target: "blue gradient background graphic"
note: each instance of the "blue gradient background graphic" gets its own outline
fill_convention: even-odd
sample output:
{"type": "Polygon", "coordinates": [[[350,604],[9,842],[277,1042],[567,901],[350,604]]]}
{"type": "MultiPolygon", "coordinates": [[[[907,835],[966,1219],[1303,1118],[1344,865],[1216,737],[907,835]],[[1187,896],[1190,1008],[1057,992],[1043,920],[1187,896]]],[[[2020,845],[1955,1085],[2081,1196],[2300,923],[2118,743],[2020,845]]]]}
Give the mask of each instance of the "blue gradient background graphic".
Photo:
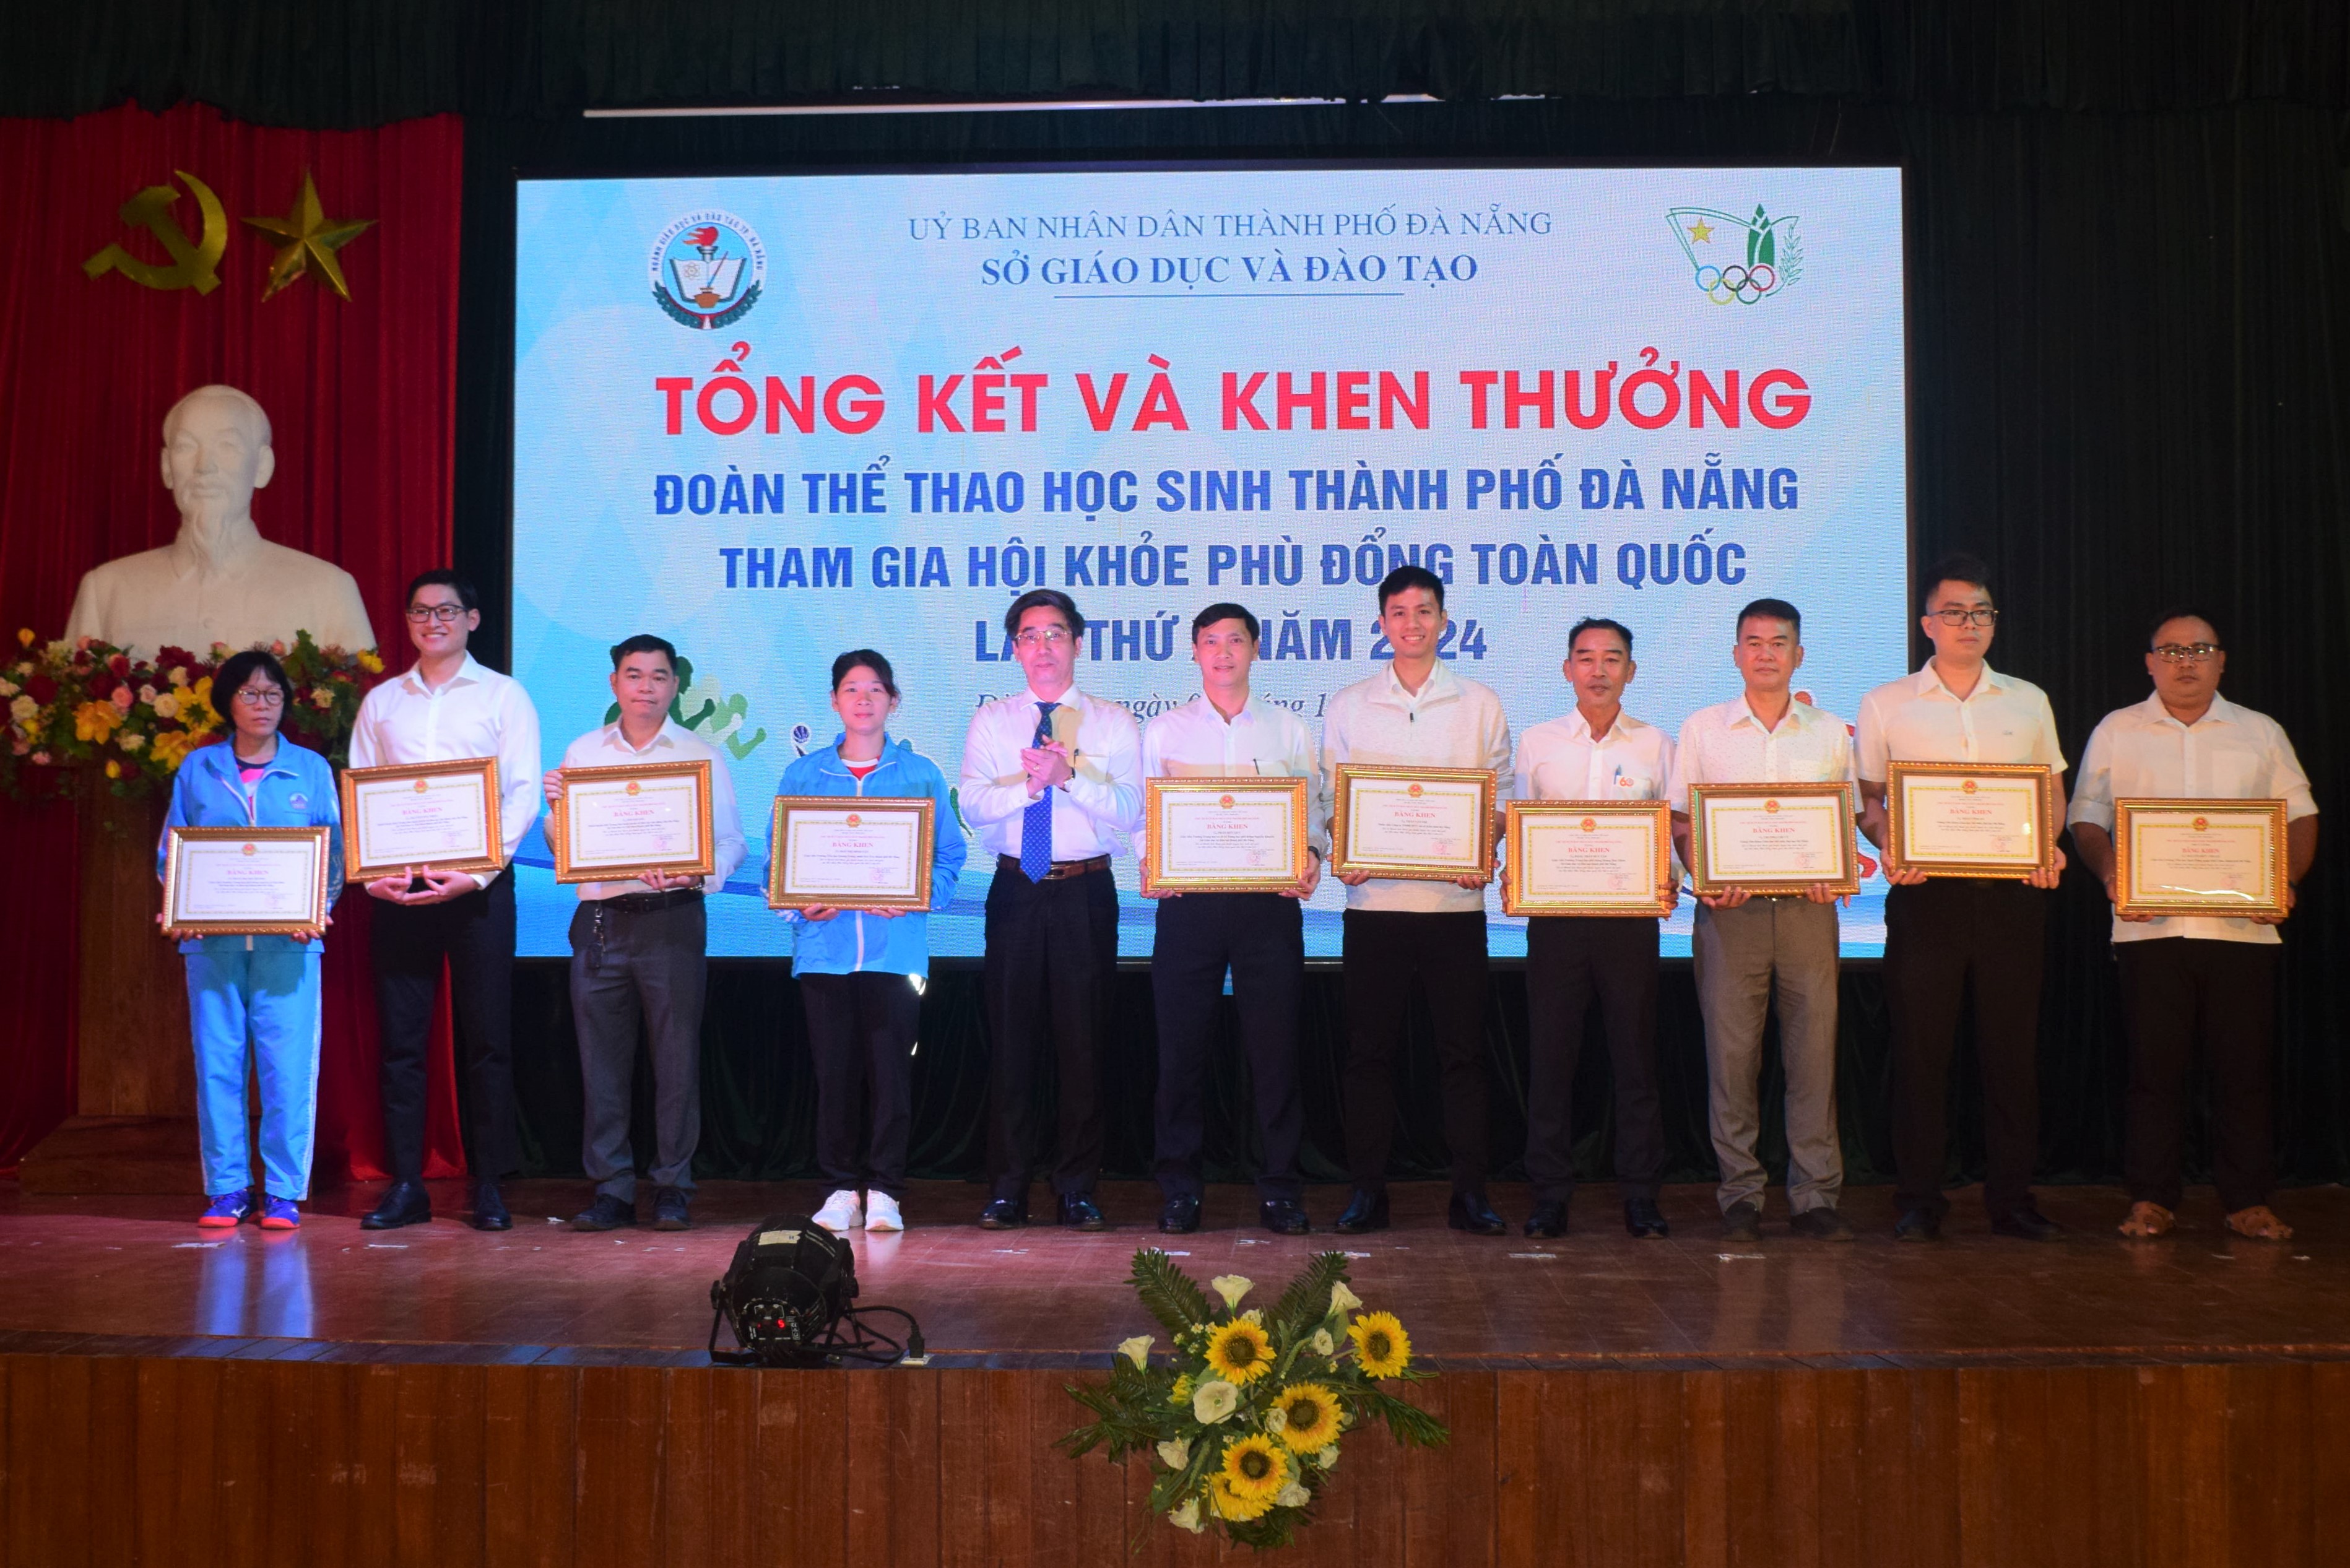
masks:
{"type": "MultiPolygon", "coordinates": [[[[1326,695],[1373,672],[1370,587],[1322,582],[1325,545],[1451,546],[1452,619],[1479,624],[1484,649],[1454,665],[1503,694],[1514,734],[1573,705],[1559,669],[1565,628],[1581,615],[1614,616],[1635,628],[1640,667],[1627,708],[1666,727],[1739,690],[1729,655],[1736,607],[1768,594],[1802,607],[1808,659],[1796,684],[1850,722],[1864,691],[1906,667],[1908,526],[1900,178],[1897,169],[1368,169],[1357,167],[531,181],[518,186],[512,659],[543,717],[548,766],[608,709],[608,645],[639,630],[670,637],[695,664],[691,698],[743,699],[742,737],[767,737],[732,765],[753,853],[710,913],[714,955],[785,955],[791,937],[763,902],[766,802],[796,747],[829,742],[828,663],[842,649],[872,645],[893,659],[906,700],[893,729],[954,775],[972,709],[1023,685],[1015,664],[980,658],[974,623],[995,623],[1014,589],[967,580],[972,549],[1044,545],[1049,575],[1093,620],[1174,622],[1171,658],[1086,659],[1081,687],[1150,712],[1194,693],[1188,620],[1205,603],[1237,597],[1266,621],[1268,654],[1284,616],[1353,621],[1351,659],[1260,661],[1256,690],[1315,721],[1326,695]],[[1645,348],[1687,369],[1799,372],[1813,403],[1793,429],[1690,427],[1688,406],[1665,428],[1538,426],[1471,428],[1461,370],[1561,371],[1639,370],[1645,348]],[[889,412],[868,434],[706,431],[687,393],[681,434],[666,434],[659,377],[706,382],[740,341],[747,380],[868,375],[884,388],[889,412]],[[1222,431],[1222,372],[1430,371],[1430,427],[1357,430],[1222,431]],[[757,234],[766,260],[762,297],[722,331],[686,328],[651,297],[650,247],[680,217],[721,210],[757,234]],[[1751,214],[1779,219],[1783,284],[1752,305],[1710,299],[1674,230],[1676,208],[1751,214]],[[917,378],[969,376],[983,358],[1019,348],[1007,369],[1048,374],[1035,431],[982,433],[917,430],[917,378]],[[1446,511],[1341,511],[1296,506],[1289,470],[1445,469],[1446,511]],[[1665,510],[1661,471],[1702,468],[1713,453],[1726,469],[1792,469],[1799,500],[1789,509],[1665,510]],[[1747,552],[1743,582],[1626,586],[1616,569],[1622,546],[1685,543],[1700,529],[1747,552]],[[851,547],[855,587],[728,588],[723,548],[851,547]],[[1189,545],[1189,586],[1083,587],[1064,576],[1069,545],[1189,545]],[[658,475],[785,475],[782,515],[657,510],[658,475]],[[1022,473],[1025,504],[1015,514],[911,512],[905,472],[1022,473]],[[1157,473],[1271,469],[1270,511],[1159,511],[1157,473]],[[1597,583],[1479,583],[1474,545],[1595,545],[1597,583]],[[1466,470],[1540,469],[1563,470],[1565,500],[1555,510],[1467,507],[1466,470]],[[1128,513],[1045,513],[1045,472],[1133,471],[1141,504],[1128,513]],[[1286,541],[1305,547],[1296,586],[1208,583],[1208,547],[1286,541]],[[809,514],[804,472],[880,472],[886,513],[809,514]],[[875,549],[941,546],[951,587],[874,587],[875,549]],[[1159,357],[1191,428],[1130,430],[1159,357]],[[1645,506],[1585,508],[1577,476],[1632,465],[1645,506]],[[1077,373],[1129,379],[1116,427],[1097,434],[1078,397],[1077,373]],[[1133,285],[1041,282],[1045,262],[1134,261],[1133,285]],[[1192,281],[1153,284],[1151,264],[1188,259],[1192,281]],[[1029,282],[988,281],[1024,260],[1029,282]],[[1374,256],[1384,276],[1346,278],[1374,256]],[[1309,257],[1336,275],[1306,281],[1309,257]],[[1277,258],[1294,281],[1263,281],[1277,258]]],[[[563,955],[571,900],[535,829],[517,866],[525,955],[563,955]]],[[[978,954],[990,865],[976,855],[950,910],[930,926],[940,956],[978,954]]],[[[1846,955],[1881,952],[1881,881],[1843,911],[1846,955]]],[[[1121,859],[1121,952],[1148,954],[1152,916],[1121,859]]],[[[1308,954],[1336,954],[1343,892],[1333,882],[1307,908],[1308,954]]],[[[1494,956],[1523,954],[1523,926],[1501,915],[1491,903],[1494,956]]],[[[1742,263],[1746,233],[1716,225],[1712,247],[1742,263]]],[[[1687,954],[1688,904],[1666,929],[1667,954],[1687,954]]]]}

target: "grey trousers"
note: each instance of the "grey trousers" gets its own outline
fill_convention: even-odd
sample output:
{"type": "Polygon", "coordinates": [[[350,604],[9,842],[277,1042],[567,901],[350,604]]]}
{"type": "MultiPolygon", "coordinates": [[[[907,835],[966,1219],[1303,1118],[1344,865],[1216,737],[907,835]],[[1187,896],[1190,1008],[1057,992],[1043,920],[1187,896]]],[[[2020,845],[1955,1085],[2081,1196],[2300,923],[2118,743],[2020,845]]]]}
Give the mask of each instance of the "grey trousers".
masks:
{"type": "Polygon", "coordinates": [[[1789,1150],[1789,1201],[1793,1213],[1835,1205],[1843,1177],[1835,1088],[1837,1007],[1838,927],[1835,907],[1791,898],[1757,898],[1736,909],[1697,908],[1692,941],[1693,967],[1707,1037],[1711,1134],[1721,1173],[1717,1201],[1725,1214],[1740,1203],[1761,1200],[1768,1178],[1755,1153],[1760,1127],[1759,1080],[1764,1024],[1775,980],[1785,1085],[1785,1129],[1789,1150]]]}
{"type": "Polygon", "coordinates": [[[706,987],[706,914],[701,898],[634,913],[584,900],[571,922],[570,997],[581,1062],[585,1101],[583,1165],[600,1192],[632,1204],[637,1182],[629,1135],[634,1073],[641,1022],[654,1076],[656,1158],[650,1174],[654,1185],[691,1190],[691,1163],[699,1137],[699,1040],[706,987]]]}

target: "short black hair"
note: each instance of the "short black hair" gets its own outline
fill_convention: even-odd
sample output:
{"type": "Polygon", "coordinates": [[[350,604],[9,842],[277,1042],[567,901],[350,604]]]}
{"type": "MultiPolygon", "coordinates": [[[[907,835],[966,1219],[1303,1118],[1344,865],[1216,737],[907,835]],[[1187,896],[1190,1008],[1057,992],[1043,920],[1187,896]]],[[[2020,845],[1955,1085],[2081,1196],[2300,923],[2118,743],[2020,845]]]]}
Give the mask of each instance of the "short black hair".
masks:
{"type": "Polygon", "coordinates": [[[1085,629],[1085,620],[1069,596],[1060,590],[1041,587],[1030,590],[1014,600],[1006,612],[1003,622],[1007,638],[1016,638],[1024,616],[1033,608],[1050,608],[1063,616],[1073,639],[1081,638],[1085,629]]]}
{"type": "Polygon", "coordinates": [[[1252,642],[1261,641],[1261,628],[1259,619],[1243,606],[1230,601],[1221,601],[1207,607],[1196,615],[1191,625],[1191,637],[1195,643],[1205,629],[1223,620],[1235,619],[1243,622],[1252,642]]]}
{"type": "Polygon", "coordinates": [[[1750,602],[1740,611],[1736,619],[1733,640],[1742,636],[1743,625],[1748,618],[1765,618],[1783,621],[1789,624],[1796,643],[1801,642],[1801,613],[1791,603],[1776,597],[1764,597],[1750,602]]]}
{"type": "Polygon", "coordinates": [[[1918,592],[1921,613],[1931,613],[1934,592],[1945,581],[1959,581],[1980,588],[1987,597],[1996,600],[1989,566],[1980,557],[1968,553],[1957,552],[1945,555],[1930,565],[1918,578],[1918,592]]]}
{"type": "Polygon", "coordinates": [[[1407,564],[1396,567],[1387,574],[1378,586],[1378,604],[1381,614],[1392,597],[1415,588],[1423,589],[1431,594],[1440,608],[1444,607],[1445,592],[1443,582],[1433,573],[1421,566],[1407,564]]]}
{"type": "Polygon", "coordinates": [[[434,568],[417,574],[409,584],[403,604],[412,605],[419,591],[429,586],[443,586],[451,587],[456,594],[463,608],[471,612],[480,608],[478,591],[470,580],[451,568],[434,568]]]}
{"type": "Polygon", "coordinates": [[[1569,656],[1572,657],[1577,640],[1583,633],[1593,630],[1611,632],[1621,639],[1627,658],[1631,656],[1633,646],[1633,635],[1627,628],[1617,620],[1606,618],[1586,617],[1577,621],[1571,628],[1569,635],[1569,656]]]}
{"type": "Polygon", "coordinates": [[[2173,620],[2186,618],[2199,619],[2211,628],[2215,643],[2224,647],[2224,639],[2215,618],[2198,606],[2185,605],[2165,608],[2153,618],[2147,628],[2147,643],[2149,650],[2156,646],[2156,639],[2163,626],[2173,620]]]}
{"type": "Polygon", "coordinates": [[[650,634],[636,634],[613,646],[609,650],[614,670],[618,671],[628,656],[632,654],[659,652],[665,657],[673,674],[677,673],[679,661],[675,647],[666,639],[650,634]]]}
{"type": "Polygon", "coordinates": [[[868,668],[878,679],[887,693],[895,701],[900,695],[890,662],[879,652],[868,649],[857,649],[839,654],[833,662],[831,673],[831,688],[836,693],[848,675],[858,667],[868,668]]]}
{"type": "Polygon", "coordinates": [[[276,685],[290,705],[293,695],[292,682],[279,660],[265,648],[239,651],[227,659],[213,675],[213,709],[224,717],[229,716],[235,691],[243,688],[257,671],[276,685]]]}

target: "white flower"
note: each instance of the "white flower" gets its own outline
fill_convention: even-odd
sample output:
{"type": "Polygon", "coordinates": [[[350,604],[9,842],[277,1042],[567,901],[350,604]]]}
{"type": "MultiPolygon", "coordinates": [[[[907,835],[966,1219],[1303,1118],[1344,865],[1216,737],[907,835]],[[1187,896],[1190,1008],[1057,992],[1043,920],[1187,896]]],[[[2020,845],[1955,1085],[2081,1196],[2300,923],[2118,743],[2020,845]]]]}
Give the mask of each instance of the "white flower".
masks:
{"type": "Polygon", "coordinates": [[[181,707],[181,699],[168,692],[159,694],[152,703],[153,710],[159,719],[168,721],[178,717],[181,707]]]}
{"type": "Polygon", "coordinates": [[[1333,1314],[1342,1314],[1361,1307],[1364,1303],[1343,1281],[1334,1284],[1332,1288],[1329,1311],[1333,1314]]]}
{"type": "Polygon", "coordinates": [[[1147,1367],[1149,1353],[1154,1342],[1153,1335],[1137,1335],[1122,1341],[1118,1347],[1118,1354],[1125,1355],[1139,1368],[1147,1367]]]}
{"type": "Polygon", "coordinates": [[[1274,1501],[1276,1506],[1287,1508],[1298,1508],[1305,1506],[1310,1501],[1310,1493],[1299,1483],[1293,1480],[1284,1486],[1276,1495],[1274,1501]]]}
{"type": "Polygon", "coordinates": [[[1316,1330],[1308,1341],[1308,1346],[1315,1355],[1325,1359],[1335,1357],[1336,1348],[1335,1339],[1326,1328],[1316,1330]]]}
{"type": "Polygon", "coordinates": [[[1335,1442],[1314,1453],[1312,1457],[1315,1462],[1322,1469],[1326,1470],[1334,1467],[1337,1460],[1339,1449],[1335,1442]]]}
{"type": "Polygon", "coordinates": [[[117,743],[122,751],[128,753],[135,753],[144,747],[145,738],[142,734],[127,732],[119,736],[117,743]]]}
{"type": "Polygon", "coordinates": [[[1191,1458],[1188,1439],[1178,1438],[1161,1441],[1155,1446],[1159,1458],[1173,1470],[1180,1471],[1187,1468],[1191,1458]]]}
{"type": "Polygon", "coordinates": [[[156,688],[150,683],[139,688],[138,696],[139,701],[152,705],[159,695],[156,688]]]}
{"type": "Polygon", "coordinates": [[[1266,1411],[1263,1422],[1264,1429],[1272,1435],[1278,1436],[1285,1429],[1286,1420],[1285,1412],[1276,1404],[1266,1411]]]}
{"type": "Polygon", "coordinates": [[[175,666],[169,670],[167,677],[168,683],[174,687],[185,687],[188,683],[189,678],[184,668],[175,666]]]}
{"type": "Polygon", "coordinates": [[[0,680],[0,697],[13,697],[17,694],[19,688],[13,682],[4,680],[0,680]]]}
{"type": "Polygon", "coordinates": [[[1196,1497],[1187,1499],[1169,1514],[1170,1522],[1194,1533],[1201,1533],[1204,1528],[1201,1516],[1200,1500],[1196,1497]]]}
{"type": "Polygon", "coordinates": [[[1216,1276],[1211,1282],[1211,1286],[1223,1299],[1228,1310],[1236,1310],[1240,1302],[1253,1288],[1253,1282],[1245,1277],[1232,1274],[1216,1276]]]}
{"type": "Polygon", "coordinates": [[[1227,1419],[1237,1407],[1239,1394],[1235,1386],[1221,1379],[1209,1379],[1199,1384],[1193,1395],[1192,1405],[1195,1418],[1203,1424],[1216,1424],[1227,1419]]]}
{"type": "Polygon", "coordinates": [[[39,705],[28,695],[18,694],[11,702],[9,711],[13,718],[19,722],[30,722],[40,711],[39,705]]]}

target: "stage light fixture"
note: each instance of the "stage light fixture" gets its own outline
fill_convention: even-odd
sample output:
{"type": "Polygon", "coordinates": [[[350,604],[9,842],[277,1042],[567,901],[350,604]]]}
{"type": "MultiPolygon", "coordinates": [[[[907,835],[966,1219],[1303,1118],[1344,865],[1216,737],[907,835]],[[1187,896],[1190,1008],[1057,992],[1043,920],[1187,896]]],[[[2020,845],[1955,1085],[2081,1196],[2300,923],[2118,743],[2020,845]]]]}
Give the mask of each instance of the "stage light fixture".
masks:
{"type": "Polygon", "coordinates": [[[713,1313],[709,1351],[714,1364],[778,1367],[835,1366],[846,1359],[885,1365],[926,1360],[920,1326],[910,1314],[890,1306],[854,1307],[859,1291],[850,1245],[805,1215],[775,1215],[758,1221],[738,1245],[727,1272],[710,1286],[713,1313]],[[876,1314],[901,1318],[908,1327],[902,1343],[862,1321],[876,1314]],[[717,1345],[720,1323],[728,1324],[739,1349],[722,1353],[717,1345]]]}

